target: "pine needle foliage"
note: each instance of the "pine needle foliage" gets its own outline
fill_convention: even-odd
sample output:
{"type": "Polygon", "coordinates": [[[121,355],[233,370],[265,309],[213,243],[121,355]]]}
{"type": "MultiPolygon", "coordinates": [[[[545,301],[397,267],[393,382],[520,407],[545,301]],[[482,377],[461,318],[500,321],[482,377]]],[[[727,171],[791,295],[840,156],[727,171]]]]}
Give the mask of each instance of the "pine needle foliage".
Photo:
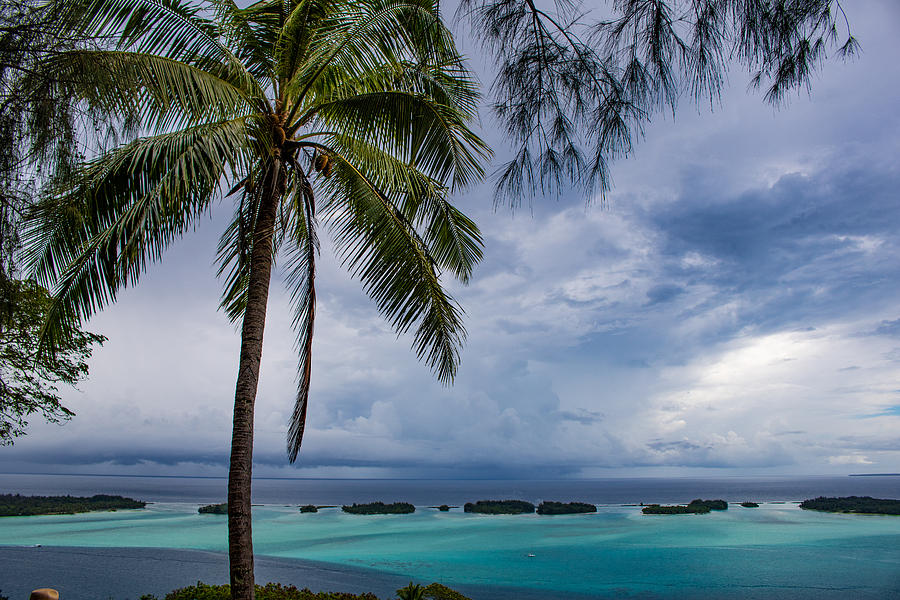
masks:
{"type": "Polygon", "coordinates": [[[81,159],[80,145],[75,132],[81,115],[53,102],[47,83],[56,75],[40,68],[41,59],[49,54],[74,49],[76,41],[70,36],[51,35],[53,15],[36,10],[35,3],[27,0],[0,0],[0,445],[12,445],[17,437],[25,434],[28,421],[36,414],[51,423],[62,423],[75,414],[62,404],[58,386],[73,386],[88,374],[87,360],[94,345],[102,343],[103,337],[74,328],[57,345],[54,352],[37,353],[40,333],[52,300],[46,289],[29,279],[23,279],[19,257],[22,220],[38,190],[53,172],[62,177],[72,172],[81,159]]]}
{"type": "Polygon", "coordinates": [[[774,105],[784,105],[792,91],[809,87],[811,76],[830,52],[847,58],[860,50],[840,0],[607,0],[598,8],[578,0],[461,0],[458,15],[465,19],[496,59],[497,71],[492,90],[493,109],[514,144],[513,157],[498,170],[496,201],[514,206],[534,194],[547,195],[576,187],[589,197],[598,191],[602,196],[610,187],[610,161],[630,154],[649,120],[662,110],[674,112],[680,101],[718,105],[730,66],[740,66],[750,71],[753,88],[764,89],[765,100],[774,105]]]}

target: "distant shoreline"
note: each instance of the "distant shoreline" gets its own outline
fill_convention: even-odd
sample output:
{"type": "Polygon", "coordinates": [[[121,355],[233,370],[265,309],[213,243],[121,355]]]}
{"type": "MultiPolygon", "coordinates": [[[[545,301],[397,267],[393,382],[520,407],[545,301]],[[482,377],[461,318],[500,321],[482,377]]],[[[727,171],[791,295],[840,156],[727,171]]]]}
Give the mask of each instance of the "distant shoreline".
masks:
{"type": "MultiPolygon", "coordinates": [[[[562,482],[593,481],[666,480],[717,480],[728,479],[771,480],[790,479],[798,477],[797,475],[692,475],[673,476],[661,475],[638,475],[607,477],[567,478],[529,478],[477,477],[473,478],[465,477],[432,478],[410,477],[386,477],[278,477],[254,476],[253,480],[282,481],[450,481],[483,482],[506,481],[510,482],[523,481],[562,482]]],[[[16,472],[0,472],[0,476],[11,475],[57,476],[74,477],[147,478],[228,480],[227,475],[216,476],[208,475],[183,475],[79,473],[16,472]]],[[[821,478],[866,477],[900,477],[900,473],[862,473],[860,474],[816,474],[800,475],[799,477],[812,479],[821,478]]]]}
{"type": "MultiPolygon", "coordinates": [[[[359,509],[376,509],[357,512],[349,509],[358,507],[332,504],[309,505],[290,503],[253,504],[254,507],[267,508],[284,508],[297,509],[299,513],[316,512],[326,509],[341,509],[344,513],[368,516],[403,516],[415,512],[418,508],[446,513],[450,511],[493,516],[528,516],[549,517],[581,515],[586,516],[595,515],[600,509],[639,508],[644,515],[668,514],[699,513],[705,514],[710,511],[695,511],[673,510],[688,508],[694,505],[696,501],[688,504],[661,505],[657,503],[588,503],[576,502],[568,504],[591,506],[595,510],[578,510],[559,512],[543,512],[534,510],[519,512],[469,510],[473,503],[468,503],[463,511],[461,506],[449,506],[415,505],[401,501],[393,504],[407,506],[408,510],[397,511],[391,510],[379,510],[376,505],[390,508],[394,505],[385,505],[381,502],[368,503],[359,505],[359,509]],[[305,511],[301,509],[312,505],[318,510],[312,511],[305,511]],[[674,509],[668,511],[652,509],[674,509]]],[[[740,506],[746,508],[749,503],[754,509],[764,505],[797,506],[802,509],[804,503],[814,502],[814,499],[801,500],[771,500],[756,502],[729,500],[706,501],[723,503],[724,507],[714,509],[715,511],[726,510],[729,505],[740,506]]],[[[114,509],[102,507],[73,511],[33,512],[14,514],[0,514],[0,520],[16,517],[57,516],[128,510],[131,506],[114,509]]],[[[208,513],[226,515],[225,504],[204,505],[192,501],[169,502],[146,502],[136,501],[143,505],[163,504],[199,506],[199,514],[208,513]]],[[[831,513],[838,512],[867,515],[899,516],[897,512],[863,512],[840,510],[808,509],[817,512],[831,513]]],[[[818,500],[851,500],[857,497],[829,498],[818,498],[818,500]]],[[[900,503],[900,499],[873,499],[887,503],[900,503]]],[[[550,504],[566,505],[566,503],[552,502],[550,504]]],[[[480,503],[499,503],[488,500],[480,503]]],[[[499,504],[523,501],[506,501],[499,504]]],[[[77,501],[88,498],[72,498],[77,501]]],[[[131,502],[137,502],[131,499],[122,498],[131,502]]]]}
{"type": "MultiPolygon", "coordinates": [[[[305,504],[326,505],[347,505],[375,500],[392,501],[403,500],[417,506],[460,506],[477,499],[500,498],[520,498],[536,505],[542,501],[564,499],[604,505],[620,505],[656,502],[663,504],[682,503],[696,497],[767,501],[802,500],[819,496],[839,497],[855,495],[882,498],[900,498],[900,477],[841,477],[764,478],[744,477],[587,479],[579,480],[483,480],[283,479],[257,479],[254,484],[253,503],[269,505],[305,504]]],[[[0,476],[0,489],[28,495],[60,495],[89,496],[100,492],[140,499],[157,503],[192,503],[203,505],[225,502],[225,480],[218,478],[131,476],[37,475],[9,474],[0,476]]]]}

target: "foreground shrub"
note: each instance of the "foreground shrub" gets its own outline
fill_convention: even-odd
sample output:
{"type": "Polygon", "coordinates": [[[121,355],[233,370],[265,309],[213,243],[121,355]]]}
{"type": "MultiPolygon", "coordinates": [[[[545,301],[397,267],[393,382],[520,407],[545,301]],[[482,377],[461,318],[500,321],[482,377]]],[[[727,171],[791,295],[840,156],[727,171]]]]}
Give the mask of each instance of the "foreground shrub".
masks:
{"type": "MultiPolygon", "coordinates": [[[[269,583],[264,586],[256,585],[256,600],[378,600],[377,596],[371,593],[356,594],[332,592],[313,592],[306,588],[300,589],[295,586],[286,586],[275,583],[269,583]]],[[[198,581],[197,585],[174,590],[165,596],[165,600],[231,600],[230,585],[208,585],[198,581]]],[[[142,596],[140,600],[157,600],[152,596],[142,596]]]]}
{"type": "Polygon", "coordinates": [[[424,597],[431,600],[471,600],[470,598],[450,588],[439,583],[433,583],[425,587],[424,592],[424,597]]]}
{"type": "Polygon", "coordinates": [[[424,594],[425,590],[421,585],[410,582],[408,585],[395,591],[399,599],[400,600],[425,600],[424,594]]]}
{"type": "MultiPolygon", "coordinates": [[[[286,586],[275,583],[269,583],[264,586],[256,585],[256,600],[379,600],[377,596],[371,593],[356,594],[336,592],[313,592],[306,588],[300,589],[295,586],[286,586]]],[[[231,600],[230,585],[210,585],[199,582],[195,585],[177,589],[165,595],[164,600],[231,600]]],[[[425,587],[411,583],[406,587],[396,591],[401,598],[437,600],[472,600],[466,596],[439,583],[432,583],[425,587]]],[[[139,600],[159,600],[155,595],[142,595],[139,600]]],[[[1,595],[0,600],[10,600],[1,595]]]]}

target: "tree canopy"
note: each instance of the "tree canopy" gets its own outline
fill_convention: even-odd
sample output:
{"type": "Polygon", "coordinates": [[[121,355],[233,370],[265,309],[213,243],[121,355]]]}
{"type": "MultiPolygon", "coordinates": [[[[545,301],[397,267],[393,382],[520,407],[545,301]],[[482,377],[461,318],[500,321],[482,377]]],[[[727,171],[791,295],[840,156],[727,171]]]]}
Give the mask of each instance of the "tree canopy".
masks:
{"type": "Polygon", "coordinates": [[[59,385],[74,386],[88,374],[88,361],[93,345],[102,343],[106,337],[76,329],[60,340],[54,352],[38,353],[40,333],[53,301],[47,290],[32,281],[11,279],[5,282],[2,292],[2,301],[9,304],[0,318],[0,445],[12,444],[15,438],[25,434],[30,415],[39,415],[50,423],[61,423],[75,414],[63,405],[59,393],[59,385]]]}
{"type": "Polygon", "coordinates": [[[136,500],[116,495],[106,495],[100,494],[89,497],[61,496],[27,496],[7,494],[0,494],[0,516],[22,516],[56,514],[66,514],[123,509],[140,509],[146,507],[146,502],[136,500]]]}
{"type": "Polygon", "coordinates": [[[25,435],[30,416],[39,415],[49,422],[58,423],[69,419],[74,413],[62,404],[58,386],[73,386],[88,374],[88,360],[95,344],[101,344],[105,338],[75,327],[60,340],[55,352],[38,352],[40,335],[53,302],[48,291],[34,281],[23,277],[18,259],[22,218],[32,204],[38,191],[52,173],[62,178],[68,175],[80,159],[75,132],[75,115],[48,101],[47,85],[55,75],[38,67],[39,61],[49,53],[72,47],[73,39],[52,34],[48,16],[32,9],[34,4],[23,0],[1,0],[0,5],[0,445],[11,445],[17,436],[25,435]]]}
{"type": "MultiPolygon", "coordinates": [[[[49,0],[40,7],[53,15],[58,36],[76,40],[70,47],[41,55],[38,71],[55,73],[46,86],[49,102],[69,107],[60,112],[93,116],[98,139],[110,139],[64,177],[54,175],[39,204],[29,212],[24,254],[30,273],[55,292],[40,342],[54,349],[84,321],[115,300],[123,288],[138,283],[150,263],[160,260],[170,244],[188,231],[223,198],[232,198],[233,217],[219,240],[218,263],[224,286],[220,308],[242,328],[234,406],[228,494],[229,560],[232,596],[251,600],[254,594],[251,501],[254,408],[259,379],[269,286],[276,258],[280,256],[293,307],[299,357],[299,384],[288,428],[288,459],[295,461],[303,438],[310,388],[320,230],[327,230],[339,258],[399,334],[412,332],[414,352],[446,383],[454,378],[465,333],[461,309],[443,286],[442,275],[467,282],[481,256],[482,238],[476,225],[450,202],[450,193],[481,179],[489,149],[469,126],[477,113],[478,90],[432,0],[262,0],[243,7],[229,0],[49,0]]],[[[40,75],[25,74],[23,89],[33,89],[44,80],[40,75]]]]}

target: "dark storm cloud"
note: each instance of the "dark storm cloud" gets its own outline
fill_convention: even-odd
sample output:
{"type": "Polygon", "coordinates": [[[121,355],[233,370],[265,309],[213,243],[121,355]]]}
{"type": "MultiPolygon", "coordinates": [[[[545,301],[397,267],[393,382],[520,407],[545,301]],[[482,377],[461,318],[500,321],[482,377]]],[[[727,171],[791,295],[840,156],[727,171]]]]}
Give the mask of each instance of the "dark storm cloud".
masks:
{"type": "Polygon", "coordinates": [[[657,441],[647,444],[648,447],[654,450],[663,452],[673,450],[681,451],[688,450],[698,450],[705,447],[688,441],[681,441],[657,441]]]}
{"type": "Polygon", "coordinates": [[[227,466],[229,455],[226,447],[219,452],[206,452],[190,446],[180,449],[164,449],[150,446],[138,449],[99,447],[63,448],[53,444],[37,450],[32,450],[22,457],[23,461],[37,466],[58,465],[73,467],[101,464],[108,464],[120,466],[132,466],[150,463],[158,465],[173,466],[185,463],[193,463],[217,466],[227,466]]]}
{"type": "Polygon", "coordinates": [[[603,413],[596,411],[589,411],[584,409],[580,409],[576,411],[557,411],[551,415],[565,421],[571,421],[585,425],[597,423],[604,419],[603,413]]]}
{"type": "MultiPolygon", "coordinates": [[[[900,263],[894,259],[900,250],[895,233],[900,214],[896,190],[900,188],[900,176],[896,170],[842,170],[839,163],[812,175],[786,175],[769,189],[756,190],[730,198],[712,195],[710,190],[679,201],[644,217],[666,235],[661,255],[669,260],[661,277],[677,283],[660,283],[647,293],[653,304],[680,295],[678,284],[713,286],[705,301],[688,309],[695,314],[736,299],[743,300],[743,313],[735,328],[754,324],[769,330],[791,325],[802,326],[857,310],[862,306],[885,305],[900,289],[900,263]],[[700,270],[686,266],[679,259],[693,251],[712,265],[700,270]]],[[[893,335],[900,331],[900,320],[883,322],[876,334],[893,335]]]]}
{"type": "Polygon", "coordinates": [[[648,305],[653,305],[671,301],[685,292],[684,288],[680,286],[672,284],[661,284],[653,287],[649,290],[646,295],[648,299],[648,305]]]}
{"type": "Polygon", "coordinates": [[[885,335],[895,337],[900,337],[900,318],[895,320],[884,320],[875,331],[875,335],[885,335]]]}

